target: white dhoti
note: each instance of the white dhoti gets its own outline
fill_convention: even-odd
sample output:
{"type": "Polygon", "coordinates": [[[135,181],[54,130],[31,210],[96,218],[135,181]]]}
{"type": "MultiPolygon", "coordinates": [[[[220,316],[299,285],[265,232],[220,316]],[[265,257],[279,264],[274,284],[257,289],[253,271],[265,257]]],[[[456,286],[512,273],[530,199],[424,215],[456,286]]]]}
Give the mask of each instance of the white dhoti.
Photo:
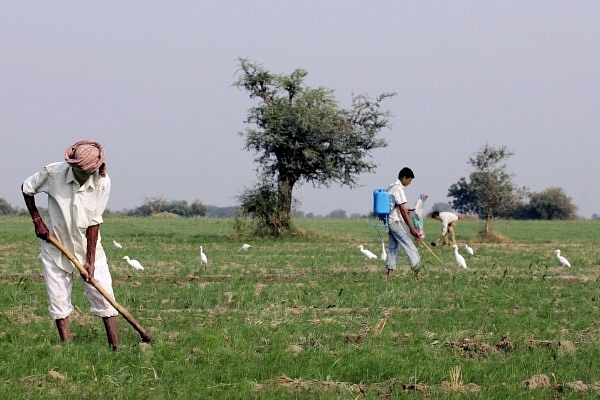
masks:
{"type": "MultiPolygon", "coordinates": [[[[51,243],[43,243],[41,254],[44,278],[50,303],[48,309],[50,316],[54,319],[60,319],[68,317],[73,311],[72,298],[72,292],[74,276],[79,270],[75,269],[70,271],[66,271],[59,267],[57,263],[51,254],[56,250],[51,243]]],[[[92,285],[81,279],[83,283],[85,294],[90,303],[90,313],[95,316],[104,317],[117,316],[118,312],[92,285]]],[[[106,256],[100,245],[96,250],[96,256],[94,278],[109,295],[114,298],[114,294],[112,286],[112,281],[107,262],[106,256]]]]}

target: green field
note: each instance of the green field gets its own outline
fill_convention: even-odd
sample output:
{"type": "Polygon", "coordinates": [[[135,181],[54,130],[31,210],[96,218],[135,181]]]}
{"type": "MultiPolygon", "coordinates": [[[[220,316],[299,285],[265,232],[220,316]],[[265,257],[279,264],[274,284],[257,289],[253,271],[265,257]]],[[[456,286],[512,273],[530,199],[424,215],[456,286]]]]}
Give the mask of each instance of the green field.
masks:
{"type": "MultiPolygon", "coordinates": [[[[477,255],[467,259],[468,270],[457,269],[450,247],[433,247],[443,266],[422,247],[424,267],[418,275],[411,273],[404,257],[394,278],[386,283],[383,261],[365,261],[358,248],[361,243],[378,255],[381,250],[380,238],[369,220],[296,220],[299,236],[277,240],[236,237],[229,219],[139,218],[108,216],[101,231],[112,272],[117,300],[154,336],[151,344],[141,344],[139,334],[121,317],[119,321],[121,347],[117,353],[108,348],[101,320],[91,317],[79,280],[74,288],[73,343],[63,345],[47,312],[47,299],[38,258],[39,244],[28,217],[0,217],[0,375],[4,399],[52,398],[181,399],[382,399],[395,398],[506,399],[597,398],[600,394],[600,284],[600,221],[536,222],[494,221],[492,227],[507,239],[502,243],[483,243],[477,240],[479,221],[460,221],[456,240],[472,245],[477,255]],[[133,270],[123,259],[124,254],[143,262],[145,271],[133,270]],[[574,267],[561,268],[553,252],[558,247],[574,267]],[[198,255],[201,244],[209,260],[208,268],[200,267],[198,255]],[[547,384],[531,389],[535,375],[548,376],[547,384]],[[236,251],[245,241],[253,246],[247,253],[236,251]],[[124,245],[122,251],[112,246],[113,238],[124,245]]],[[[429,239],[437,237],[441,228],[437,221],[427,220],[425,227],[429,239]]]]}

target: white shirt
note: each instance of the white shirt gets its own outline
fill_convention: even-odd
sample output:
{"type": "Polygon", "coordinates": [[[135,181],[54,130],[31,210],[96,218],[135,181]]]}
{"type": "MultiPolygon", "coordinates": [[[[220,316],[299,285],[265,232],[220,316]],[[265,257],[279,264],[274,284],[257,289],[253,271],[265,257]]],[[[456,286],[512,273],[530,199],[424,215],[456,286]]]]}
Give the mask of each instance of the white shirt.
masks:
{"type": "Polygon", "coordinates": [[[447,233],[448,225],[453,222],[458,220],[460,218],[455,214],[451,212],[445,211],[439,213],[439,216],[441,220],[442,224],[442,235],[444,235],[447,233]]]}
{"type": "MultiPolygon", "coordinates": [[[[83,266],[84,265],[87,251],[87,244],[86,231],[88,227],[103,223],[103,216],[109,198],[111,183],[109,176],[101,177],[97,172],[88,179],[83,185],[79,185],[69,164],[65,162],[58,162],[47,165],[40,171],[26,179],[23,183],[23,193],[29,195],[45,192],[48,196],[48,210],[45,221],[50,233],[58,237],[62,244],[74,254],[83,266]]],[[[68,272],[72,272],[74,267],[70,261],[59,249],[52,245],[46,246],[45,241],[42,245],[42,256],[48,255],[60,268],[68,272]]],[[[101,239],[99,233],[96,251],[97,258],[102,252],[101,239]]]]}
{"type": "Polygon", "coordinates": [[[400,222],[404,221],[401,214],[399,204],[405,204],[407,201],[404,191],[405,186],[403,186],[400,180],[396,180],[394,184],[390,185],[388,189],[388,193],[390,194],[390,213],[388,218],[390,222],[400,222]]]}

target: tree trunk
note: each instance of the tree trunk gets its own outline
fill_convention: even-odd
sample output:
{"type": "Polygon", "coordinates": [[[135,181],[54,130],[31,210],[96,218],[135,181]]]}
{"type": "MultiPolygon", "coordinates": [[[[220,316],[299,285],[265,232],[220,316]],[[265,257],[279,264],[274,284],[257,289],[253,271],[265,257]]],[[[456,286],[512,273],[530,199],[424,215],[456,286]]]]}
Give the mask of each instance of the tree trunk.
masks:
{"type": "Polygon", "coordinates": [[[288,181],[283,179],[278,179],[279,203],[279,208],[278,208],[280,228],[283,231],[289,231],[291,228],[291,216],[292,198],[293,182],[288,181]]]}
{"type": "Polygon", "coordinates": [[[486,220],[483,231],[483,236],[486,237],[489,235],[492,216],[493,215],[491,211],[487,211],[486,214],[486,220]]]}

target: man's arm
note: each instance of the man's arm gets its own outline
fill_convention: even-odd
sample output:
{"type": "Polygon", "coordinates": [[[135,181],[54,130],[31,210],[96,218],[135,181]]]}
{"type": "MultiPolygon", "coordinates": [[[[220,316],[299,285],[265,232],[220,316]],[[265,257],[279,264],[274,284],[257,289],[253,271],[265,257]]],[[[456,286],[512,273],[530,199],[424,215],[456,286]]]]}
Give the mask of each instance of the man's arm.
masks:
{"type": "Polygon", "coordinates": [[[449,222],[447,218],[442,218],[442,237],[446,235],[447,234],[448,226],[449,222]]]}
{"type": "Polygon", "coordinates": [[[21,191],[22,191],[25,203],[34,224],[35,232],[37,237],[43,240],[47,240],[49,233],[49,231],[42,218],[40,215],[36,205],[34,196],[23,193],[23,186],[21,186],[21,191]]]}
{"type": "Polygon", "coordinates": [[[410,233],[415,237],[418,239],[420,239],[419,233],[417,231],[414,226],[408,210],[405,205],[405,203],[399,205],[400,211],[401,214],[404,221],[409,228],[410,233]]]}
{"type": "Polygon", "coordinates": [[[95,270],[95,266],[96,248],[98,239],[99,231],[99,225],[94,225],[88,227],[86,231],[87,244],[86,261],[84,266],[88,273],[87,279],[85,278],[87,282],[90,282],[94,275],[95,270]]]}

